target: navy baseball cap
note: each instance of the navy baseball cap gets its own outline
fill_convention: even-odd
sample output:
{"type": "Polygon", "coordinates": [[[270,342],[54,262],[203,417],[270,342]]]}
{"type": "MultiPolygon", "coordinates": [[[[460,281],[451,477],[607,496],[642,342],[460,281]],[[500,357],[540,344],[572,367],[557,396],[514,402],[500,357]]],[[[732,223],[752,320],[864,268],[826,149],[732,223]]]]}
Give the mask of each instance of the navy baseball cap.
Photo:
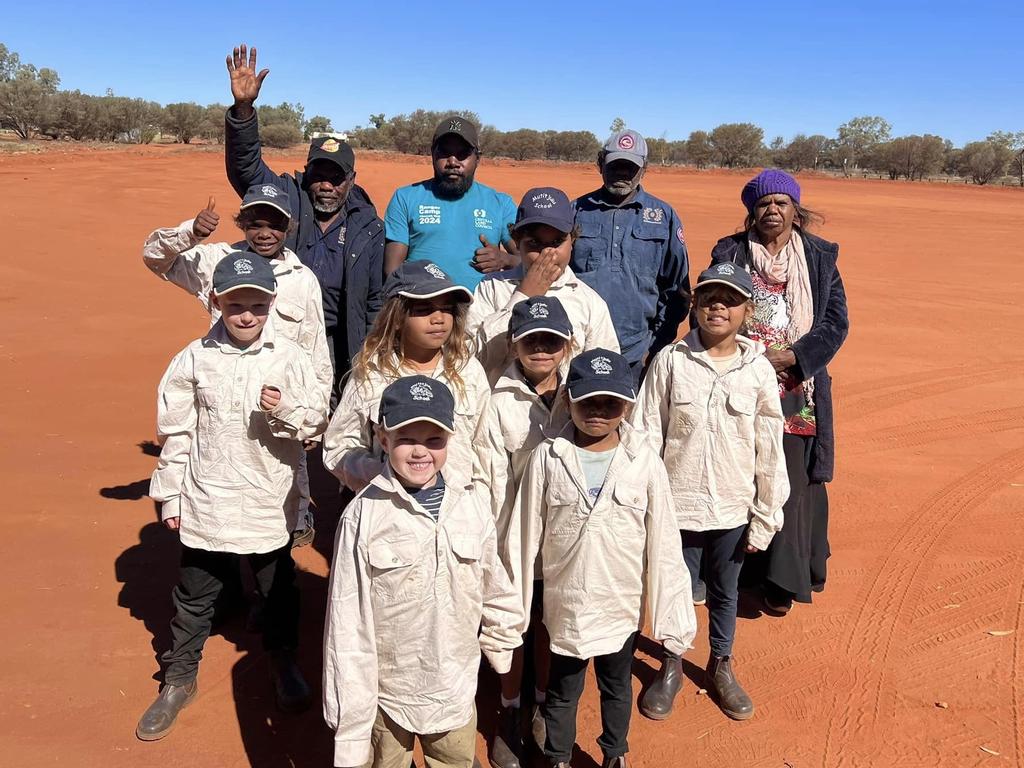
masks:
{"type": "Polygon", "coordinates": [[[567,340],[572,338],[572,325],[562,304],[556,297],[536,296],[519,302],[513,307],[509,323],[509,331],[513,343],[533,333],[544,332],[550,333],[567,340]]]}
{"type": "Polygon", "coordinates": [[[455,299],[462,301],[472,301],[473,295],[466,287],[454,283],[446,273],[431,260],[407,260],[388,276],[384,286],[385,299],[390,299],[397,295],[415,299],[428,299],[448,293],[460,294],[455,299]]]}
{"type": "Polygon", "coordinates": [[[612,396],[634,403],[636,398],[633,374],[627,361],[619,354],[606,349],[597,348],[585,352],[575,357],[571,363],[566,381],[570,402],[576,402],[590,397],[602,395],[612,396]]]}
{"type": "Polygon", "coordinates": [[[568,234],[574,229],[574,214],[571,203],[564,191],[551,187],[539,187],[528,190],[519,205],[513,230],[535,224],[546,224],[561,232],[568,234]]]}
{"type": "Polygon", "coordinates": [[[730,262],[723,262],[714,265],[701,273],[698,278],[695,289],[698,290],[706,286],[717,284],[725,285],[735,290],[748,299],[752,297],[753,286],[750,274],[742,267],[730,262]]]}
{"type": "Polygon", "coordinates": [[[273,184],[258,184],[249,187],[244,196],[239,210],[244,210],[259,205],[264,205],[274,208],[291,220],[291,210],[289,196],[285,191],[273,184]]]}
{"type": "Polygon", "coordinates": [[[379,410],[379,423],[384,430],[391,431],[416,422],[423,421],[432,423],[454,435],[454,397],[447,385],[440,381],[423,375],[415,375],[400,378],[386,387],[382,394],[379,410]]]}
{"type": "Polygon", "coordinates": [[[271,295],[276,295],[276,280],[270,260],[249,252],[236,251],[229,254],[218,262],[213,272],[213,294],[219,296],[243,288],[253,288],[271,295]]]}
{"type": "Polygon", "coordinates": [[[311,140],[306,166],[318,160],[325,160],[338,165],[346,174],[354,171],[355,161],[353,150],[345,141],[341,141],[332,137],[322,137],[311,140]]]}
{"type": "Polygon", "coordinates": [[[474,149],[479,149],[479,140],[476,126],[468,119],[459,115],[451,115],[446,117],[437,124],[432,140],[431,149],[445,136],[452,134],[458,135],[474,149]]]}
{"type": "Polygon", "coordinates": [[[611,135],[604,145],[604,162],[608,163],[621,159],[626,159],[638,166],[643,167],[646,163],[648,151],[646,142],[642,135],[630,128],[611,135]]]}

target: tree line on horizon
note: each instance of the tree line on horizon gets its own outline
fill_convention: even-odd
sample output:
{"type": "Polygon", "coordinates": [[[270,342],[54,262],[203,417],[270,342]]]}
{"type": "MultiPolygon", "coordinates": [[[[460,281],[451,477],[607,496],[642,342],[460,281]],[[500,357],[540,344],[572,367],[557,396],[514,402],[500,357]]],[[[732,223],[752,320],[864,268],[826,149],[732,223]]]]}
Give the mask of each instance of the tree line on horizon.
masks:
{"type": "MultiPolygon", "coordinates": [[[[920,180],[938,175],[957,176],[980,185],[999,181],[1009,173],[1024,188],[1024,132],[992,131],[986,139],[957,147],[949,140],[935,134],[892,136],[892,125],[880,116],[855,117],[838,127],[835,136],[797,134],[787,142],[781,135],[766,142],[763,129],[752,123],[724,123],[709,131],[695,130],[684,141],[646,136],[651,165],[738,168],[772,165],[793,171],[820,170],[853,175],[871,172],[897,179],[920,180]]],[[[116,95],[109,89],[103,97],[61,89],[57,71],[20,62],[20,57],[0,42],[0,128],[11,130],[21,139],[88,140],[145,144],[171,137],[185,145],[195,140],[222,142],[225,105],[188,102],[167,104],[116,95]]],[[[488,155],[513,159],[586,162],[595,160],[602,143],[591,131],[544,131],[526,128],[506,132],[484,123],[473,111],[453,110],[480,125],[481,150],[488,155]]],[[[446,112],[418,109],[410,113],[387,117],[382,113],[369,115],[369,126],[359,125],[346,132],[353,147],[423,155],[429,154],[433,129],[446,112]]],[[[306,119],[302,104],[259,105],[262,144],[283,149],[300,143],[314,132],[332,132],[331,120],[319,115],[306,119]]],[[[623,118],[616,118],[609,131],[627,127],[623,118]]]]}

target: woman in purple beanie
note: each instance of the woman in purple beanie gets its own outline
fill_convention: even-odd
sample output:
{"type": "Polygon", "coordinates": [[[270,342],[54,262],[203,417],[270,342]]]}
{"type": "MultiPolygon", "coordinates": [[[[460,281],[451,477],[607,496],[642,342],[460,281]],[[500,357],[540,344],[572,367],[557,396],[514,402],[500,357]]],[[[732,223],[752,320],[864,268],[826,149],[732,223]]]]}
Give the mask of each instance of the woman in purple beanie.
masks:
{"type": "Polygon", "coordinates": [[[711,263],[731,262],[743,266],[752,276],[755,312],[744,334],[765,344],[767,356],[778,374],[785,424],[784,445],[791,491],[784,509],[784,525],[764,555],[747,560],[764,589],[765,606],[773,613],[786,614],[795,602],[810,603],[812,592],[821,592],[826,581],[828,506],[825,484],[833,478],[834,442],[831,378],[826,368],[845,340],[849,326],[845,290],[836,263],[839,246],[807,232],[810,226],[823,222],[820,216],[802,206],[800,186],[792,176],[778,169],[766,169],[745,184],[740,195],[747,212],[743,231],[720,239],[713,249],[711,263]]]}

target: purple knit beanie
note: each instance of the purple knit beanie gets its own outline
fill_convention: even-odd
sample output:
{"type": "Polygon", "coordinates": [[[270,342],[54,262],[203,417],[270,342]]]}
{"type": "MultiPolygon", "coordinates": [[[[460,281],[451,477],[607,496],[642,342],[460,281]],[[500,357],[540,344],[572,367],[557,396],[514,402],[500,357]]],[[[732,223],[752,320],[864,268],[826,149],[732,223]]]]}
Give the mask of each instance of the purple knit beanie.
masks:
{"type": "Polygon", "coordinates": [[[800,203],[800,186],[792,176],[779,169],[766,169],[745,184],[741,192],[741,200],[750,214],[752,213],[757,200],[767,195],[774,194],[786,194],[796,203],[800,203]]]}

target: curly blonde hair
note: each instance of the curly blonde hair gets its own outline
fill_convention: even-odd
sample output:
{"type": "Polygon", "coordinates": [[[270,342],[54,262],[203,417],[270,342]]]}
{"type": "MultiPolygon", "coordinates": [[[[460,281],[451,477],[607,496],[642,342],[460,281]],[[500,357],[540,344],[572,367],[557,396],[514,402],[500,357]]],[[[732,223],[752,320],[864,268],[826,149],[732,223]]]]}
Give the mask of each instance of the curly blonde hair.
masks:
{"type": "MultiPolygon", "coordinates": [[[[409,315],[414,299],[399,295],[387,300],[378,315],[362,347],[353,360],[352,373],[357,382],[365,383],[371,373],[376,373],[389,380],[394,380],[401,377],[400,365],[404,357],[402,346],[402,332],[409,315]]],[[[457,397],[466,398],[465,384],[460,373],[473,354],[466,333],[466,321],[468,310],[468,302],[456,302],[451,333],[441,348],[444,377],[457,391],[457,397]]]]}

